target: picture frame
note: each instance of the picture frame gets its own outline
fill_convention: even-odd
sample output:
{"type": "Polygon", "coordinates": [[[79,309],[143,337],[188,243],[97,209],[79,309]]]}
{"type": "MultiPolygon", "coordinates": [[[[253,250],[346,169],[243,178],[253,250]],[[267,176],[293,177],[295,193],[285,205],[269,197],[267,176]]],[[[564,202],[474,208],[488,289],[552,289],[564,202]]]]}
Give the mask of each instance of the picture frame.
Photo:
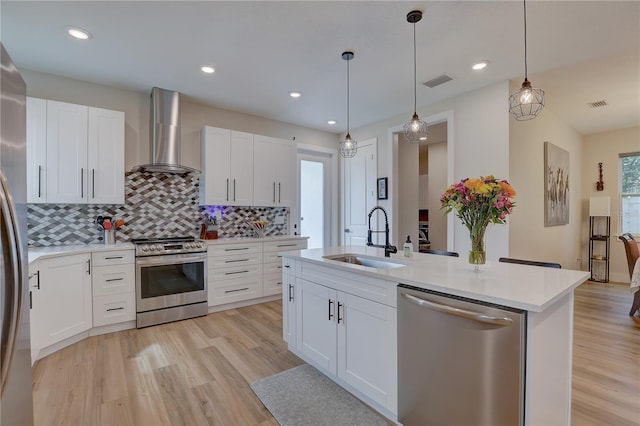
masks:
{"type": "Polygon", "coordinates": [[[570,199],[569,182],[569,152],[550,143],[545,141],[544,146],[544,224],[545,227],[564,225],[569,224],[569,203],[570,199]]]}
{"type": "Polygon", "coordinates": [[[380,200],[384,200],[388,199],[388,193],[387,189],[388,185],[388,180],[387,176],[382,178],[378,178],[377,181],[377,199],[380,200]]]}

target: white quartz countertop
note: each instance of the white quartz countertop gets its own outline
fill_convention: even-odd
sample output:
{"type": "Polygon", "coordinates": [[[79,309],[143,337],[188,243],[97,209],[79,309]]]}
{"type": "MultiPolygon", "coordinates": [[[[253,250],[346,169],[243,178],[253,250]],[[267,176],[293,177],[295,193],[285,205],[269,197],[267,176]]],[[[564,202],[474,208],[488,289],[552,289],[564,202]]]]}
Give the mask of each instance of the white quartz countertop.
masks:
{"type": "Polygon", "coordinates": [[[114,244],[105,244],[101,243],[95,244],[85,244],[67,245],[43,247],[30,247],[28,250],[28,262],[30,264],[39,259],[73,254],[103,251],[126,250],[132,250],[135,248],[134,244],[127,242],[117,242],[114,244]]]}
{"type": "Polygon", "coordinates": [[[325,259],[324,256],[352,253],[384,258],[384,249],[359,246],[342,246],[326,248],[290,251],[279,253],[284,257],[304,260],[321,265],[358,273],[416,287],[534,312],[541,312],[589,278],[589,273],[585,271],[529,266],[489,261],[476,272],[465,257],[460,258],[413,252],[413,258],[404,258],[401,253],[391,255],[389,260],[407,263],[404,267],[381,269],[368,267],[325,259]]]}
{"type": "Polygon", "coordinates": [[[251,237],[240,237],[222,238],[210,240],[205,240],[209,245],[226,244],[235,243],[258,242],[283,241],[284,240],[307,239],[310,237],[298,236],[270,236],[261,238],[251,237]]]}

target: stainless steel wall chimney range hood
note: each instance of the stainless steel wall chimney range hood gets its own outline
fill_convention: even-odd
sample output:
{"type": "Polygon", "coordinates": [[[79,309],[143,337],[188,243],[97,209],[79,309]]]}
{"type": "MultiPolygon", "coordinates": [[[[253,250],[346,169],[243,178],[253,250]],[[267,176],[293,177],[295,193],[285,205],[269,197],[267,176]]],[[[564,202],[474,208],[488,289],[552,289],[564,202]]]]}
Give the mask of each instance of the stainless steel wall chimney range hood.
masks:
{"type": "Polygon", "coordinates": [[[180,96],[179,92],[154,87],[151,92],[150,133],[150,163],[133,167],[132,172],[146,172],[182,174],[192,172],[200,172],[195,169],[181,165],[181,127],[180,96]]]}

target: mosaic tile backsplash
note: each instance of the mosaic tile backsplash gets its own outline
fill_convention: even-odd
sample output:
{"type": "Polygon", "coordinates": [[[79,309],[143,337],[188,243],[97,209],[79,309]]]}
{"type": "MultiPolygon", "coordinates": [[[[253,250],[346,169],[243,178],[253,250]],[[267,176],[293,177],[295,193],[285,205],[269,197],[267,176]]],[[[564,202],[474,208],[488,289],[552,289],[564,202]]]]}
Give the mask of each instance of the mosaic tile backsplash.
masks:
{"type": "Polygon", "coordinates": [[[200,226],[207,217],[213,218],[216,211],[220,211],[221,218],[218,231],[219,238],[246,236],[254,236],[253,232],[248,222],[264,217],[267,222],[265,236],[288,235],[289,208],[218,206],[199,206],[199,173],[195,172],[184,175],[130,172],[125,175],[125,205],[75,204],[28,204],[28,242],[30,246],[44,246],[99,243],[103,241],[102,229],[96,224],[97,216],[120,218],[126,223],[117,233],[117,241],[128,241],[135,238],[148,238],[190,236],[199,237],[200,226]],[[276,224],[276,219],[280,219],[281,224],[276,224]]]}

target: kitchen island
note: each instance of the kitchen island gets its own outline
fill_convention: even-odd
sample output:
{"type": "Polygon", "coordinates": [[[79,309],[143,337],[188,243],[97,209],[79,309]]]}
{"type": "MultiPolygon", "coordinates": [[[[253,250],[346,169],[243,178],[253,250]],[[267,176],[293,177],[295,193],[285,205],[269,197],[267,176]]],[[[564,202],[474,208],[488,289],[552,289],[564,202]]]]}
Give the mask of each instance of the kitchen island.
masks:
{"type": "Polygon", "coordinates": [[[417,253],[410,259],[396,255],[385,259],[383,249],[355,246],[283,252],[283,331],[290,350],[325,373],[332,379],[394,421],[398,421],[398,369],[397,288],[399,284],[475,301],[523,311],[524,325],[523,387],[522,392],[523,424],[530,425],[570,424],[571,388],[571,366],[573,327],[573,290],[588,278],[588,272],[489,262],[476,273],[466,259],[417,253]],[[347,256],[359,257],[364,265],[345,262],[347,256]]]}

